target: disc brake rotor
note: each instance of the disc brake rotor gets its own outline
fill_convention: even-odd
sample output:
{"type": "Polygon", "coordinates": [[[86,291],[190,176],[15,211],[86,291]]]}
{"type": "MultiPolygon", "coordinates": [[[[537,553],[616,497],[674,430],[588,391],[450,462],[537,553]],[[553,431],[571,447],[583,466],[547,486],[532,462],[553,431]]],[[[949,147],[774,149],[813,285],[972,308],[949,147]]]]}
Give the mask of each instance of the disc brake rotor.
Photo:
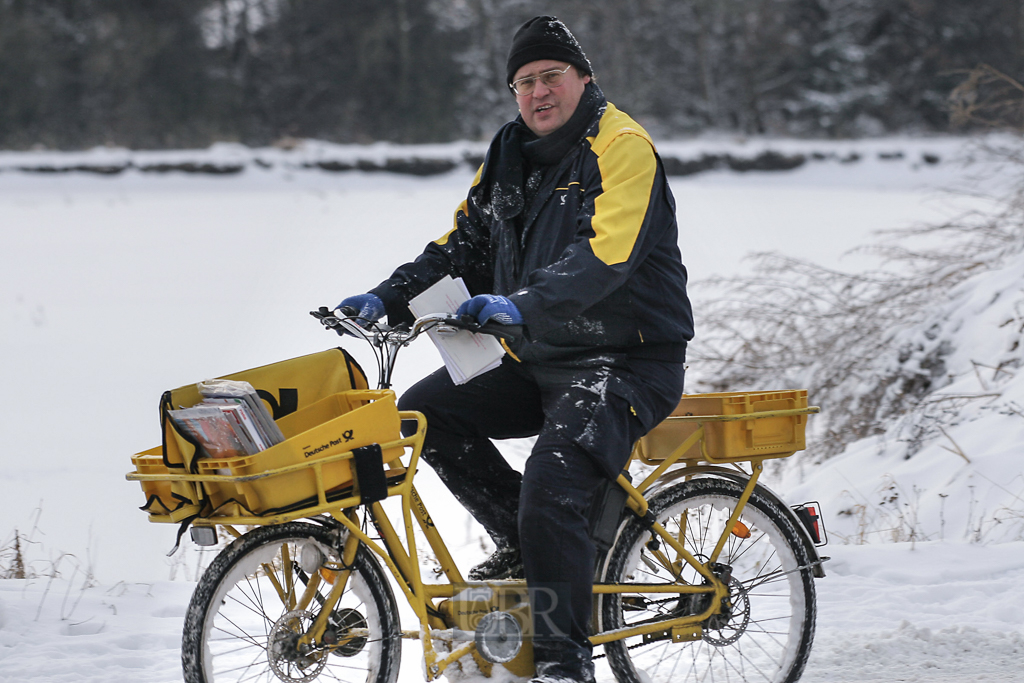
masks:
{"type": "Polygon", "coordinates": [[[740,581],[733,577],[728,584],[730,590],[728,598],[730,606],[727,610],[724,606],[722,612],[709,618],[704,624],[703,635],[703,640],[714,646],[721,647],[734,643],[745,633],[750,620],[750,605],[747,593],[740,581]]]}
{"type": "Polygon", "coordinates": [[[300,646],[299,641],[313,623],[315,617],[306,610],[294,610],[286,613],[272,626],[268,639],[267,656],[271,668],[278,679],[292,683],[306,683],[317,678],[326,665],[325,652],[307,646],[300,646]]]}

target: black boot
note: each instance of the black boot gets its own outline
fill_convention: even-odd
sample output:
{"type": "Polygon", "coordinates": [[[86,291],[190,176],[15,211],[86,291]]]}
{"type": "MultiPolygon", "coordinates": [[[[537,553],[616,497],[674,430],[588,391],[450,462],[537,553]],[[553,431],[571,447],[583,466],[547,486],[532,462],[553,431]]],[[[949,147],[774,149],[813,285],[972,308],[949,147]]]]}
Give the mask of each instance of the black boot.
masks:
{"type": "Polygon", "coordinates": [[[594,668],[592,661],[581,659],[580,660],[567,663],[541,662],[536,662],[536,673],[529,683],[595,683],[594,668]]]}
{"type": "Polygon", "coordinates": [[[474,581],[489,581],[507,579],[524,579],[523,564],[519,548],[504,547],[498,549],[483,562],[475,566],[469,571],[468,578],[474,581]]]}

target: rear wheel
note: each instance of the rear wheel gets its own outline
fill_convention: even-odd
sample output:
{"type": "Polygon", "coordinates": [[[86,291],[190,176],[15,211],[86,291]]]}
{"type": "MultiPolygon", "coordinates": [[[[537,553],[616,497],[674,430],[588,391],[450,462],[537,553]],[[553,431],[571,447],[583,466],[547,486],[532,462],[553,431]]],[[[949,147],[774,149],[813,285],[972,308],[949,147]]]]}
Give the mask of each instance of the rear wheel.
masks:
{"type": "MultiPolygon", "coordinates": [[[[686,680],[794,683],[802,673],[813,639],[816,609],[813,577],[800,536],[777,504],[754,492],[712,570],[726,581],[731,593],[721,612],[705,621],[696,640],[676,642],[670,630],[604,644],[610,665],[619,683],[651,683],[686,680]]],[[[674,485],[650,499],[650,509],[658,522],[700,562],[707,562],[744,489],[726,479],[702,478],[674,485]]],[[[624,527],[609,555],[604,574],[604,583],[686,583],[699,585],[705,581],[691,566],[681,562],[669,545],[649,543],[653,534],[636,518],[624,527]]],[[[705,612],[711,596],[691,595],[626,594],[604,596],[601,603],[602,627],[604,631],[705,612]]]]}
{"type": "Polygon", "coordinates": [[[385,575],[369,552],[360,547],[342,597],[332,612],[323,642],[304,645],[299,640],[316,618],[341,565],[342,533],[316,524],[293,522],[258,528],[237,539],[216,557],[197,585],[186,616],[182,644],[183,673],[186,683],[345,681],[351,683],[393,683],[397,679],[401,645],[397,607],[385,575]],[[318,582],[318,589],[306,606],[299,603],[309,581],[318,582]]]}

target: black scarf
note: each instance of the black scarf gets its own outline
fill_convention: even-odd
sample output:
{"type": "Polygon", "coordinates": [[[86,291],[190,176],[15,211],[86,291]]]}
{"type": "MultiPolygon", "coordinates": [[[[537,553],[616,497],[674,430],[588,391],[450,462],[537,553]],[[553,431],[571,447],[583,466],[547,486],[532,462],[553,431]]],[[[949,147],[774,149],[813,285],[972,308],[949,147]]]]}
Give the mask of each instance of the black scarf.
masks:
{"type": "MultiPolygon", "coordinates": [[[[587,84],[575,111],[565,124],[547,136],[537,137],[524,123],[521,116],[503,126],[494,137],[488,150],[481,180],[471,194],[473,202],[482,213],[498,220],[510,220],[522,213],[526,204],[527,176],[537,174],[559,162],[581,142],[593,123],[605,110],[607,102],[596,82],[592,81],[587,84]]],[[[530,185],[536,189],[539,178],[532,178],[530,185]]]]}

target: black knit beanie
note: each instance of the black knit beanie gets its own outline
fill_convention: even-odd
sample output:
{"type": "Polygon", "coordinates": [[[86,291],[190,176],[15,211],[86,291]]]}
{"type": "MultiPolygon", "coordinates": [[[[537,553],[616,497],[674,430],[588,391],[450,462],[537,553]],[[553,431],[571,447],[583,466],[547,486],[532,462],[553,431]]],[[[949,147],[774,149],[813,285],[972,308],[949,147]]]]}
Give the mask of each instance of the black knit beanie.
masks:
{"type": "Polygon", "coordinates": [[[578,68],[584,74],[592,76],[593,72],[590,62],[576,39],[563,22],[552,16],[538,16],[528,21],[515,33],[507,62],[507,83],[511,84],[515,74],[524,65],[537,60],[549,59],[567,62],[578,68]]]}

